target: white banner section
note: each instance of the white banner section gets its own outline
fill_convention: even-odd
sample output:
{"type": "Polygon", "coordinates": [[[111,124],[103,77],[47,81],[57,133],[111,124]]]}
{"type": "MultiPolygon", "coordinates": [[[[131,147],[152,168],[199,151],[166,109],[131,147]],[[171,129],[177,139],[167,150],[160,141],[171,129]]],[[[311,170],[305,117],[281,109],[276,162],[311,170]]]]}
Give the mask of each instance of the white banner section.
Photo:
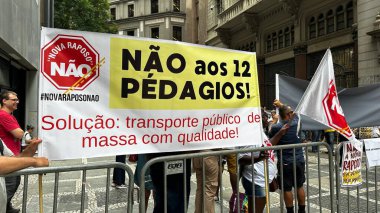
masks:
{"type": "Polygon", "coordinates": [[[341,176],[342,183],[342,187],[346,187],[355,186],[362,184],[363,180],[362,179],[361,169],[362,153],[363,155],[362,148],[362,143],[356,140],[352,141],[343,142],[343,152],[342,159],[343,157],[341,176]]]}
{"type": "Polygon", "coordinates": [[[255,53],[238,51],[164,40],[129,37],[118,35],[43,28],[41,35],[41,67],[39,81],[39,135],[43,141],[39,154],[53,160],[96,157],[129,154],[187,151],[253,145],[261,145],[262,137],[261,116],[255,53]]]}
{"type": "Polygon", "coordinates": [[[374,138],[370,139],[364,139],[365,149],[367,160],[368,168],[374,167],[380,165],[380,138],[374,138]]]}

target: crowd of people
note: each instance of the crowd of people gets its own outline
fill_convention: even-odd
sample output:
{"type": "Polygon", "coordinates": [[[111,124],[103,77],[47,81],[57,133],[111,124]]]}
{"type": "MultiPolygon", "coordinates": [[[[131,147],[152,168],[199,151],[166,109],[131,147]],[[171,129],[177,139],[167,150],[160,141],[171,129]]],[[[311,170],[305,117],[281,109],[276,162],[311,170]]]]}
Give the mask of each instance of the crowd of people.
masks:
{"type": "MultiPolygon", "coordinates": [[[[237,197],[240,180],[248,198],[248,212],[263,212],[266,204],[266,188],[265,179],[271,182],[279,177],[278,168],[283,166],[283,186],[279,185],[284,192],[284,201],[288,212],[294,212],[292,189],[297,190],[298,212],[302,213],[305,212],[305,193],[303,187],[305,180],[305,162],[302,148],[297,148],[295,152],[296,159],[293,161],[293,154],[292,150],[283,150],[282,166],[278,164],[281,162],[277,160],[277,155],[274,151],[260,152],[244,152],[222,156],[226,159],[232,192],[231,198],[237,197]],[[293,168],[294,161],[296,164],[296,185],[294,185],[293,168]],[[268,177],[265,176],[264,169],[265,166],[264,161],[269,165],[268,177]],[[240,169],[240,174],[237,174],[237,165],[240,169]]],[[[145,204],[147,209],[148,200],[153,190],[153,197],[154,203],[153,212],[158,213],[165,212],[172,213],[187,212],[190,192],[191,160],[189,159],[185,161],[186,171],[182,174],[167,175],[166,199],[165,200],[164,171],[164,163],[157,163],[152,165],[149,172],[145,175],[145,204]]],[[[219,199],[218,190],[220,186],[220,172],[223,168],[219,156],[208,156],[203,158],[194,158],[192,162],[193,169],[195,172],[197,184],[195,200],[195,212],[215,213],[215,202],[219,199]]],[[[272,111],[271,120],[265,111],[262,111],[263,139],[262,146],[284,145],[302,143],[301,139],[297,136],[298,117],[295,115],[290,107],[276,100],[273,104],[279,109],[279,115],[272,111]]],[[[142,162],[137,162],[135,177],[135,181],[137,185],[141,184],[136,177],[140,175],[140,171],[146,160],[162,156],[173,155],[173,153],[154,153],[156,154],[139,155],[138,160],[143,158],[142,162]]],[[[238,147],[234,149],[255,148],[252,146],[247,147],[238,147]]],[[[116,183],[114,178],[114,187],[125,182],[116,183]]],[[[203,152],[214,150],[204,150],[203,152]]]]}

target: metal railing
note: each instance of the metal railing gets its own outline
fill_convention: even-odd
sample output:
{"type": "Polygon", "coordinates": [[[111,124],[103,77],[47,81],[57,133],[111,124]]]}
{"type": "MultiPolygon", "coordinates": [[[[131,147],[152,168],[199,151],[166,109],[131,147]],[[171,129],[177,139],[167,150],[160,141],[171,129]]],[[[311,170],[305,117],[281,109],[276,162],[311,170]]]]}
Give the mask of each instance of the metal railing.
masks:
{"type": "MultiPolygon", "coordinates": [[[[272,150],[277,151],[280,164],[279,174],[283,174],[282,158],[283,150],[292,150],[294,166],[295,168],[295,155],[296,149],[302,149],[314,146],[325,146],[328,151],[328,172],[329,192],[322,197],[330,196],[329,205],[331,208],[331,212],[334,212],[334,204],[335,200],[334,189],[334,164],[332,155],[332,151],[328,144],[323,142],[314,142],[312,143],[306,143],[290,145],[285,145],[275,146],[244,149],[229,150],[184,154],[172,156],[158,157],[150,160],[145,164],[141,171],[140,182],[144,183],[145,174],[152,165],[158,163],[164,163],[163,180],[164,178],[164,197],[165,207],[164,212],[167,212],[167,183],[167,173],[166,168],[169,162],[174,161],[196,158],[202,158],[210,156],[218,156],[220,163],[222,156],[233,154],[237,155],[243,152],[258,152],[272,150]]],[[[305,170],[306,178],[306,182],[307,200],[309,200],[309,193],[310,195],[309,187],[310,183],[308,173],[309,175],[309,156],[308,151],[304,152],[306,166],[305,170]]],[[[321,178],[320,169],[318,169],[318,177],[319,181],[318,187],[319,207],[321,213],[322,211],[322,203],[321,196],[322,198],[321,185],[321,178]]],[[[143,193],[140,193],[140,204],[139,206],[140,212],[145,212],[145,197],[143,193]]],[[[185,206],[184,213],[187,209],[186,198],[187,189],[185,183],[184,186],[183,194],[185,202],[185,206]]],[[[239,195],[239,166],[237,165],[237,171],[238,181],[235,183],[238,190],[237,194],[239,195]]],[[[284,196],[283,192],[280,193],[281,199],[280,205],[281,207],[281,212],[283,212],[284,208],[282,201],[284,196]]],[[[204,189],[205,185],[204,181],[205,179],[205,170],[203,166],[202,176],[203,176],[202,188],[204,189]]],[[[186,180],[186,163],[184,163],[183,176],[184,183],[186,180]]],[[[320,167],[320,155],[318,151],[317,157],[318,159],[318,168],[320,167]]],[[[144,192],[145,188],[144,184],[141,184],[140,191],[144,192]]],[[[223,212],[223,202],[220,202],[220,212],[223,212]]],[[[306,202],[309,213],[310,211],[310,202],[306,202]]],[[[296,178],[295,169],[293,169],[294,183],[296,178]]],[[[268,200],[267,207],[268,209],[270,206],[270,200],[268,200]]],[[[239,203],[239,199],[237,199],[237,206],[240,207],[239,203]]],[[[220,182],[222,185],[222,177],[220,174],[220,182]]],[[[295,198],[297,198],[297,190],[295,190],[295,198]]],[[[220,185],[221,192],[223,193],[222,187],[224,186],[220,185]]],[[[283,179],[281,179],[281,185],[283,185],[283,179]]],[[[297,206],[297,201],[295,201],[295,206],[297,206]]],[[[202,162],[204,164],[204,158],[202,162]]]]}
{"type": "MultiPolygon", "coordinates": [[[[295,162],[296,149],[302,148],[304,152],[306,181],[304,185],[306,197],[306,204],[307,212],[315,211],[316,208],[321,212],[327,211],[336,212],[378,212],[379,206],[378,200],[377,167],[373,169],[369,170],[365,163],[365,154],[363,154],[363,164],[362,168],[363,176],[363,184],[356,187],[352,187],[342,188],[340,184],[340,151],[342,147],[342,143],[335,148],[335,161],[334,161],[331,148],[327,143],[321,142],[312,142],[293,145],[288,145],[218,151],[194,153],[160,157],[149,160],[142,169],[139,178],[141,183],[139,197],[140,195],[139,212],[145,212],[145,186],[144,182],[145,174],[152,165],[158,163],[163,163],[165,169],[174,161],[190,160],[194,158],[203,158],[210,156],[217,156],[220,164],[223,156],[231,154],[236,155],[243,152],[258,152],[272,150],[277,151],[278,163],[278,172],[282,178],[284,173],[282,158],[284,149],[292,150],[293,158],[293,166],[295,162]],[[306,150],[312,146],[318,146],[318,152],[312,155],[306,150]],[[327,155],[323,154],[325,158],[321,158],[322,154],[319,151],[322,146],[327,150],[327,155]]],[[[52,212],[57,212],[61,173],[78,171],[82,173],[80,195],[80,212],[84,212],[86,204],[86,190],[87,172],[90,170],[106,169],[105,212],[109,212],[110,190],[110,173],[112,168],[119,168],[125,170],[129,177],[128,182],[127,212],[133,212],[133,173],[130,167],[121,163],[107,162],[103,163],[95,163],[83,165],[37,168],[25,169],[6,176],[24,176],[24,180],[22,204],[22,211],[25,212],[28,208],[27,204],[29,175],[54,174],[53,205],[52,212]]],[[[280,211],[284,213],[284,193],[281,191],[274,195],[269,195],[266,208],[270,208],[271,199],[279,197],[280,202],[276,208],[280,207],[280,211]]],[[[183,163],[183,182],[189,181],[189,164],[183,163]]],[[[223,179],[222,170],[219,170],[220,193],[220,197],[223,198],[223,179]]],[[[238,180],[235,184],[239,195],[240,182],[239,166],[236,162],[238,180]]],[[[165,186],[169,184],[167,180],[168,173],[164,168],[163,175],[163,182],[165,186]]],[[[187,184],[183,184],[183,194],[184,198],[188,196],[189,190],[187,184]]],[[[163,209],[165,213],[167,209],[166,188],[164,186],[165,191],[164,195],[165,205],[163,209]]],[[[205,176],[204,159],[202,160],[202,179],[205,180],[205,176]]],[[[218,205],[221,212],[226,212],[222,201],[218,205]]],[[[184,211],[187,210],[188,202],[193,202],[193,200],[188,201],[184,199],[185,204],[184,211]]],[[[296,184],[296,174],[293,170],[294,182],[296,184]]],[[[283,179],[279,179],[280,185],[283,185],[283,179]]],[[[202,182],[202,188],[205,189],[205,182],[202,182]]],[[[294,194],[294,198],[298,197],[295,189],[294,194]]],[[[296,198],[293,205],[297,208],[296,198]]],[[[237,199],[239,209],[240,200],[237,199]]]]}
{"type": "Polygon", "coordinates": [[[22,212],[26,212],[27,207],[28,187],[28,179],[29,175],[34,175],[39,174],[39,175],[52,173],[55,174],[54,182],[53,207],[53,213],[57,212],[58,201],[59,181],[60,173],[67,172],[82,171],[82,179],[80,207],[80,212],[85,212],[85,204],[86,182],[86,177],[87,171],[92,170],[107,169],[106,183],[106,187],[105,212],[108,212],[109,205],[110,179],[110,172],[111,168],[117,168],[125,170],[128,175],[128,185],[127,212],[131,213],[133,208],[133,204],[132,195],[134,187],[133,176],[133,172],[130,167],[125,164],[121,163],[111,162],[106,162],[104,163],[94,163],[82,165],[75,165],[55,167],[33,168],[26,169],[19,171],[6,175],[6,177],[17,176],[24,176],[23,196],[22,201],[22,212]]]}
{"type": "Polygon", "coordinates": [[[378,188],[377,167],[371,170],[369,169],[365,159],[365,153],[363,149],[362,167],[361,166],[363,181],[362,185],[351,187],[341,187],[341,174],[340,176],[342,162],[341,157],[343,150],[343,141],[335,147],[335,161],[336,183],[336,200],[337,212],[366,212],[370,213],[375,212],[379,212],[378,192],[378,188]],[[365,203],[361,203],[362,199],[365,203]],[[363,166],[364,162],[366,166],[363,166]],[[342,198],[345,197],[345,199],[342,198]]]}

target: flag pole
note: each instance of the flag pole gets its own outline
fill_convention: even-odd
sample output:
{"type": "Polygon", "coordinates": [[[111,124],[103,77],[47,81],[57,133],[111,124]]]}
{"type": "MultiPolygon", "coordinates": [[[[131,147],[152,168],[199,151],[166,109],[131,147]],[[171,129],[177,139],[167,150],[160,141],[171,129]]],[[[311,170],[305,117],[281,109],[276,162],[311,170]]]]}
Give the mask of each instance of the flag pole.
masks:
{"type": "Polygon", "coordinates": [[[43,213],[43,195],[42,180],[42,174],[39,174],[39,212],[42,213],[43,213]]]}
{"type": "Polygon", "coordinates": [[[268,162],[267,164],[268,160],[266,159],[264,159],[264,169],[265,181],[265,185],[266,201],[266,212],[269,213],[270,211],[270,207],[268,206],[269,204],[269,182],[268,178],[269,180],[268,169],[268,162]]]}

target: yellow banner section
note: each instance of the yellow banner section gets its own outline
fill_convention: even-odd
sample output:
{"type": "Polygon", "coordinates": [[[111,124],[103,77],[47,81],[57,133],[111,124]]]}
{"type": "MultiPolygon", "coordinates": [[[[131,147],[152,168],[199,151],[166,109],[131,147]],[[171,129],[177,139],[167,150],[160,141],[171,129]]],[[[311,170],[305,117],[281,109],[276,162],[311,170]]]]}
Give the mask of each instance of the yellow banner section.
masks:
{"type": "Polygon", "coordinates": [[[130,109],[178,110],[199,109],[212,109],[258,107],[260,106],[256,60],[255,53],[244,52],[182,43],[148,40],[138,40],[126,38],[111,38],[110,45],[110,97],[109,108],[130,109]]]}

